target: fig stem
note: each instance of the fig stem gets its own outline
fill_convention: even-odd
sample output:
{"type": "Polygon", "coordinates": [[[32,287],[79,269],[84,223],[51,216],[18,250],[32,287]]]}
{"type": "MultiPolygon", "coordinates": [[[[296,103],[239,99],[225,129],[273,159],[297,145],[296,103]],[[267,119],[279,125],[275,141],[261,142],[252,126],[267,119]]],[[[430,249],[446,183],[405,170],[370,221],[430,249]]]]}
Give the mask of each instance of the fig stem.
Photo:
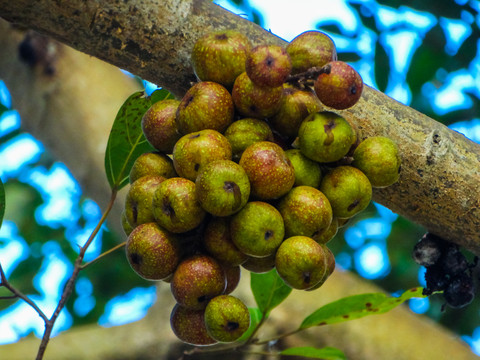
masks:
{"type": "Polygon", "coordinates": [[[125,246],[126,245],[126,241],[125,241],[121,243],[108,250],[101,254],[96,258],[82,265],[81,264],[80,270],[84,270],[87,267],[96,262],[107,255],[108,255],[125,246]]]}

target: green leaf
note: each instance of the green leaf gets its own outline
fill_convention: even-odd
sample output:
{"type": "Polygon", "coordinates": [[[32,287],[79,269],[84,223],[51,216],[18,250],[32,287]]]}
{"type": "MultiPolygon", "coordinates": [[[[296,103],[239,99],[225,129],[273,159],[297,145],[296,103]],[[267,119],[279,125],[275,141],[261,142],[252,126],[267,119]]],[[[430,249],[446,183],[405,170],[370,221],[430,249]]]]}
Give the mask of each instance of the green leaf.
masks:
{"type": "Polygon", "coordinates": [[[150,96],[151,104],[153,104],[159,101],[169,99],[175,99],[174,95],[172,94],[168,91],[164,89],[157,89],[159,90],[155,90],[150,96]]]}
{"type": "Polygon", "coordinates": [[[405,301],[412,298],[419,297],[426,297],[422,294],[423,288],[414,288],[404,292],[400,297],[390,297],[382,293],[375,293],[355,295],[341,299],[326,305],[318,309],[310,315],[306,317],[300,326],[300,330],[315,326],[338,323],[360,318],[370,315],[381,314],[389,311],[405,301]]]}
{"type": "Polygon", "coordinates": [[[144,92],[140,91],[133,94],[125,101],[118,112],[111,130],[107,145],[105,157],[105,169],[108,181],[112,189],[118,190],[127,184],[130,170],[136,158],[143,153],[154,150],[146,140],[143,134],[141,126],[141,120],[144,114],[151,105],[151,99],[145,96],[144,92]]]}
{"type": "Polygon", "coordinates": [[[0,178],[0,227],[1,227],[5,213],[6,202],[5,193],[5,189],[3,183],[0,178]]]}
{"type": "Polygon", "coordinates": [[[312,347],[295,347],[293,348],[289,348],[284,350],[279,353],[280,355],[293,356],[301,356],[309,358],[313,358],[327,360],[345,360],[346,358],[345,354],[340,350],[336,348],[330,347],[325,347],[320,349],[312,347]]]}
{"type": "Polygon", "coordinates": [[[239,342],[243,342],[247,340],[249,338],[260,322],[262,318],[262,314],[259,308],[248,308],[250,315],[250,325],[246,332],[236,341],[239,342]]]}
{"type": "Polygon", "coordinates": [[[289,286],[288,287],[278,275],[275,269],[273,269],[267,273],[259,274],[253,272],[250,274],[251,278],[251,289],[257,304],[260,310],[263,314],[268,314],[270,310],[271,310],[277,306],[288,297],[292,290],[289,286]]]}

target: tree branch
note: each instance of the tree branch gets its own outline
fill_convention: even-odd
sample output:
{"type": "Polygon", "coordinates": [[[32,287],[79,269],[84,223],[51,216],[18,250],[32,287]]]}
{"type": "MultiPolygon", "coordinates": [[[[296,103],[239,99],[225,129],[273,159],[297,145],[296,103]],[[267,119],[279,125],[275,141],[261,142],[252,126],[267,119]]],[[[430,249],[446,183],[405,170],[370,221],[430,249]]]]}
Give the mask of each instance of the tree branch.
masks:
{"type": "MultiPolygon", "coordinates": [[[[147,0],[133,3],[115,0],[72,0],[67,2],[55,0],[39,0],[34,2],[26,0],[0,0],[0,16],[10,21],[42,32],[79,50],[109,62],[162,86],[180,96],[187,90],[191,81],[195,80],[189,61],[189,54],[195,40],[206,32],[226,28],[234,28],[248,35],[254,45],[264,42],[284,44],[283,40],[247,21],[217,6],[208,0],[147,0]]],[[[480,182],[480,146],[413,109],[399,103],[372,88],[366,87],[359,103],[351,109],[340,112],[357,128],[361,137],[380,135],[388,136],[399,144],[403,162],[400,180],[393,186],[374,190],[374,200],[437,234],[461,245],[480,255],[480,194],[478,190],[480,182]]]]}

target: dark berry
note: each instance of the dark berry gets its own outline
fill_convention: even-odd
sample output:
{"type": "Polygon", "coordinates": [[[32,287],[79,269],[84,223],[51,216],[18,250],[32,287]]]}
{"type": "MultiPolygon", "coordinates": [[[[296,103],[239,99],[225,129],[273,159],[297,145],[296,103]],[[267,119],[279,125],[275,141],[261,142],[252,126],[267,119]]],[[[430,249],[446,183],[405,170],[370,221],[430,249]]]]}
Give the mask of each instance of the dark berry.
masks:
{"type": "Polygon", "coordinates": [[[474,298],[474,285],[472,277],[465,273],[462,273],[453,279],[447,287],[444,292],[444,296],[445,300],[450,307],[455,308],[461,308],[466,306],[472,302],[474,298]]]}

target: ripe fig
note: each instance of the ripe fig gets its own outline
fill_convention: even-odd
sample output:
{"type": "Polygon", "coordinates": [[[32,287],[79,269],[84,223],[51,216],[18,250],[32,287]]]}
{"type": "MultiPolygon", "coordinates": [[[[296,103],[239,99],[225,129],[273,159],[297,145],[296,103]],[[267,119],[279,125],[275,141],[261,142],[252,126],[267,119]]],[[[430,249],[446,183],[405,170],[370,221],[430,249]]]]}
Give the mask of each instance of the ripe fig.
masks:
{"type": "Polygon", "coordinates": [[[173,99],[166,99],[154,103],[147,111],[142,118],[141,123],[144,136],[151,145],[160,152],[171,153],[175,142],[182,136],[178,131],[176,120],[176,112],[180,103],[180,101],[173,99]]]}
{"type": "Polygon", "coordinates": [[[175,270],[181,258],[181,251],[176,237],[172,234],[158,226],[156,223],[147,223],[137,226],[130,234],[126,243],[126,256],[133,270],[140,276],[149,280],[162,280],[169,277],[175,270]]]}
{"type": "Polygon", "coordinates": [[[171,291],[177,303],[187,308],[197,310],[205,308],[210,300],[224,292],[226,285],[226,279],[224,271],[222,267],[216,260],[209,256],[203,255],[194,255],[181,261],[174,273],[171,283],[171,291]]]}
{"type": "Polygon", "coordinates": [[[257,85],[263,87],[277,87],[283,84],[290,73],[292,67],[290,57],[284,48],[278,45],[260,45],[252,48],[247,57],[245,66],[248,77],[257,85]]]}
{"type": "Polygon", "coordinates": [[[194,310],[186,308],[178,304],[176,304],[171,312],[170,323],[173,333],[182,341],[188,344],[199,346],[213,345],[213,344],[217,343],[207,332],[205,325],[204,317],[205,309],[198,310],[194,310]]]}
{"type": "Polygon", "coordinates": [[[238,164],[243,167],[251,183],[251,194],[259,199],[274,199],[280,197],[288,192],[292,187],[295,181],[295,174],[293,166],[283,150],[280,146],[274,143],[266,141],[261,141],[250,145],[243,153],[238,164]]]}
{"type": "Polygon", "coordinates": [[[323,67],[324,71],[319,75],[314,84],[315,91],[318,97],[323,104],[338,110],[342,110],[351,107],[356,104],[361,96],[363,88],[363,81],[361,77],[351,66],[344,62],[340,61],[333,61],[323,67]]]}

